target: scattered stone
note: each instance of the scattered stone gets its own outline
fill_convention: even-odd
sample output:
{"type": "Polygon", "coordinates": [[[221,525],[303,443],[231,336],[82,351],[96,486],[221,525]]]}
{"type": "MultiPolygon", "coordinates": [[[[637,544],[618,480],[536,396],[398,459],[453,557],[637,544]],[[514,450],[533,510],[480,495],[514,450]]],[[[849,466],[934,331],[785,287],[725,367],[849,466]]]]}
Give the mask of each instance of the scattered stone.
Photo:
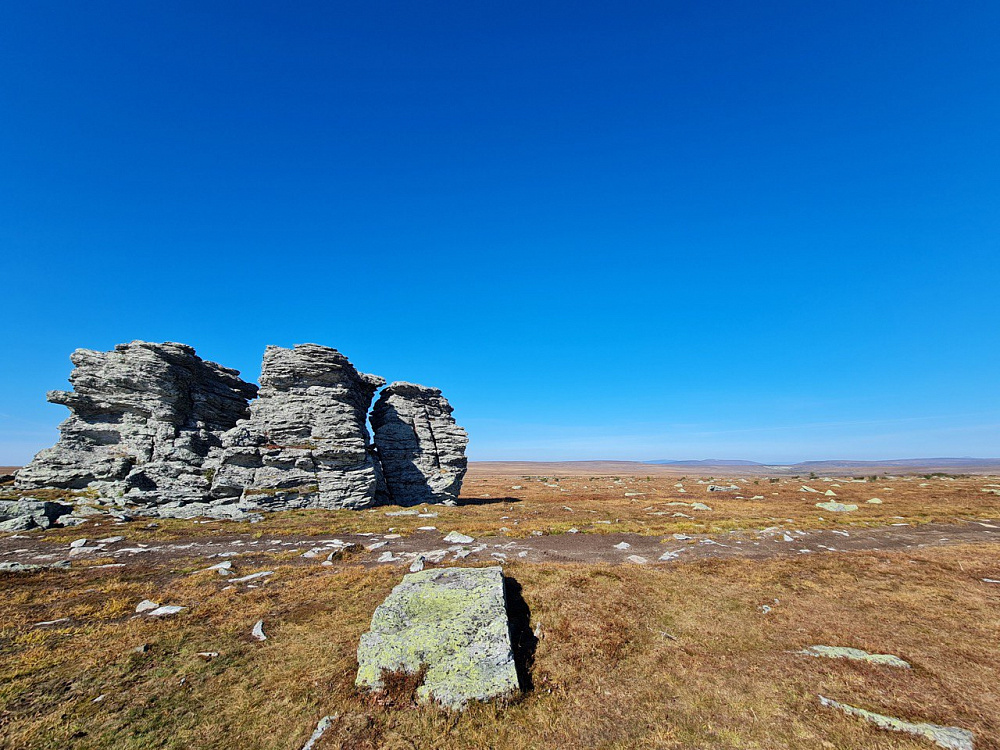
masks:
{"type": "Polygon", "coordinates": [[[808,646],[798,653],[811,656],[861,661],[875,664],[909,669],[912,665],[897,656],[890,654],[877,654],[854,648],[820,645],[808,646]]]}
{"type": "Polygon", "coordinates": [[[70,618],[66,617],[61,618],[49,621],[44,621],[36,623],[31,627],[46,627],[70,621],[70,618]]]}
{"type": "Polygon", "coordinates": [[[145,613],[147,617],[158,617],[175,615],[188,608],[184,606],[172,605],[163,605],[145,613]]]}
{"type": "Polygon", "coordinates": [[[36,564],[30,564],[15,562],[4,562],[0,563],[0,572],[26,572],[44,569],[57,568],[69,568],[69,561],[61,561],[56,563],[36,564]]]}
{"type": "Polygon", "coordinates": [[[872,504],[882,504],[883,502],[881,499],[877,498],[872,498],[867,501],[867,503],[872,504]]]}
{"type": "Polygon", "coordinates": [[[135,612],[140,613],[156,609],[160,606],[159,603],[155,602],[151,600],[145,599],[136,606],[135,612]]]}
{"type": "Polygon", "coordinates": [[[813,493],[817,493],[819,491],[815,489],[804,485],[802,485],[800,489],[800,491],[813,493]]]}
{"type": "Polygon", "coordinates": [[[468,440],[465,430],[457,425],[452,415],[453,409],[438,389],[397,381],[384,388],[372,409],[371,422],[388,493],[392,503],[405,506],[435,502],[456,502],[467,467],[465,451],[468,440]]]}
{"type": "Polygon", "coordinates": [[[71,542],[68,546],[72,549],[74,549],[83,547],[87,544],[88,540],[87,538],[80,538],[71,542]]]}
{"type": "Polygon", "coordinates": [[[469,544],[475,541],[473,537],[462,534],[456,531],[451,531],[444,537],[444,541],[448,543],[459,544],[469,544]]]}
{"type": "Polygon", "coordinates": [[[418,555],[413,561],[409,567],[409,572],[414,573],[423,570],[424,566],[424,558],[422,555],[418,555]]]}
{"type": "Polygon", "coordinates": [[[710,484],[707,489],[708,492],[734,492],[739,491],[739,487],[735,485],[723,486],[718,485],[710,484]]]}
{"type": "Polygon", "coordinates": [[[623,541],[615,545],[614,544],[614,548],[620,550],[627,550],[631,548],[631,545],[628,543],[623,541]]]}
{"type": "Polygon", "coordinates": [[[636,564],[642,565],[648,562],[647,558],[637,555],[630,555],[625,559],[629,562],[636,564]]]}
{"type": "Polygon", "coordinates": [[[695,502],[690,505],[693,510],[706,511],[711,511],[712,509],[711,507],[703,503],[699,502],[695,502]]]}
{"type": "Polygon", "coordinates": [[[255,639],[259,641],[264,641],[268,639],[264,632],[263,627],[263,620],[258,620],[253,627],[251,631],[251,636],[255,639]]]}
{"type": "Polygon", "coordinates": [[[816,507],[832,512],[850,512],[858,510],[858,506],[854,504],[845,504],[834,501],[830,501],[828,502],[824,502],[816,503],[816,507]]]}
{"type": "Polygon", "coordinates": [[[232,561],[226,561],[214,565],[200,571],[198,572],[203,572],[216,571],[219,575],[226,576],[230,575],[233,564],[232,561]]]}
{"type": "Polygon", "coordinates": [[[664,552],[658,559],[660,561],[669,561],[677,558],[683,550],[669,550],[664,552]]]}
{"type": "Polygon", "coordinates": [[[426,668],[423,684],[416,689],[420,701],[436,701],[451,709],[462,710],[470,700],[484,701],[513,694],[519,686],[511,647],[501,567],[485,568],[441,568],[407,574],[374,613],[370,630],[362,636],[358,650],[359,667],[356,685],[381,690],[383,671],[403,671],[412,674],[426,668]]]}
{"type": "Polygon", "coordinates": [[[970,731],[956,727],[943,726],[929,723],[915,723],[873,712],[839,702],[819,695],[821,705],[836,708],[846,713],[863,719],[883,729],[910,734],[927,739],[948,750],[974,750],[974,735],[970,731]]]}
{"type": "Polygon", "coordinates": [[[234,579],[230,579],[230,583],[242,583],[266,577],[274,574],[274,571],[261,571],[238,578],[234,579]]]}
{"type": "Polygon", "coordinates": [[[205,652],[197,652],[196,655],[206,661],[210,661],[215,658],[219,657],[219,652],[209,651],[205,652]]]}
{"type": "Polygon", "coordinates": [[[827,496],[836,496],[836,494],[833,490],[829,489],[825,492],[826,497],[827,496]]]}
{"type": "Polygon", "coordinates": [[[316,744],[338,717],[338,714],[323,716],[317,724],[316,728],[308,740],[302,748],[302,750],[312,750],[316,744]]]}

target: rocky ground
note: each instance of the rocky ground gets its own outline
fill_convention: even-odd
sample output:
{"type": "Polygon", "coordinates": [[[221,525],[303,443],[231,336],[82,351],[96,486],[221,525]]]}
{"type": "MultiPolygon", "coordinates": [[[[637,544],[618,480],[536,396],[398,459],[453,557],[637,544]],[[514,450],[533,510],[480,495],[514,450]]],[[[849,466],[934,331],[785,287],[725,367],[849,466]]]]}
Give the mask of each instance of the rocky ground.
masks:
{"type": "Polygon", "coordinates": [[[978,748],[1000,747],[1000,698],[994,689],[1000,662],[992,645],[1000,628],[1000,480],[988,477],[765,478],[686,475],[490,475],[472,468],[460,506],[386,506],[360,511],[305,510],[263,515],[260,521],[87,517],[75,527],[0,534],[0,748],[301,748],[315,735],[312,749],[433,747],[728,748],[922,748],[932,741],[895,730],[937,731],[978,748]],[[410,569],[499,566],[503,568],[509,611],[520,626],[515,657],[525,691],[514,702],[473,705],[461,715],[414,703],[417,685],[402,684],[372,695],[356,687],[359,645],[377,607],[410,569]]]}

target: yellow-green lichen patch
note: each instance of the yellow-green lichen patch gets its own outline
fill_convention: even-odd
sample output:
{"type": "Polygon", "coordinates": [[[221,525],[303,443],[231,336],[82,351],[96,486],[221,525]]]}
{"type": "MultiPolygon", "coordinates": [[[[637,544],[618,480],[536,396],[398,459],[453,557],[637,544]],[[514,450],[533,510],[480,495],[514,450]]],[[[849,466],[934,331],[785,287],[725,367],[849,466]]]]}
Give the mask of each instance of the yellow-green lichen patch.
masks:
{"type": "Polygon", "coordinates": [[[370,631],[362,636],[358,650],[359,669],[356,684],[373,689],[382,689],[382,673],[403,671],[412,674],[426,668],[424,682],[417,690],[418,697],[425,701],[435,700],[448,707],[460,709],[470,700],[488,700],[514,693],[518,686],[508,627],[502,570],[498,567],[486,568],[440,568],[408,574],[374,613],[370,631]]]}

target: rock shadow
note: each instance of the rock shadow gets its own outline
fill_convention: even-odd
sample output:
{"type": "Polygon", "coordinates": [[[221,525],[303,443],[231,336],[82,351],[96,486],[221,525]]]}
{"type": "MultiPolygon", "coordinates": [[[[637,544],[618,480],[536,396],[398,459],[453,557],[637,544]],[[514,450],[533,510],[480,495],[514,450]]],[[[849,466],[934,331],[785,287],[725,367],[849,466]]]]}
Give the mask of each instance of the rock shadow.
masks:
{"type": "Polygon", "coordinates": [[[488,498],[459,498],[457,502],[458,507],[465,506],[477,506],[501,503],[506,504],[511,504],[521,502],[521,498],[509,497],[492,497],[488,498]]]}
{"type": "Polygon", "coordinates": [[[532,669],[538,640],[530,625],[530,610],[521,593],[522,587],[514,578],[504,575],[504,588],[512,650],[520,688],[525,694],[533,689],[532,669]]]}

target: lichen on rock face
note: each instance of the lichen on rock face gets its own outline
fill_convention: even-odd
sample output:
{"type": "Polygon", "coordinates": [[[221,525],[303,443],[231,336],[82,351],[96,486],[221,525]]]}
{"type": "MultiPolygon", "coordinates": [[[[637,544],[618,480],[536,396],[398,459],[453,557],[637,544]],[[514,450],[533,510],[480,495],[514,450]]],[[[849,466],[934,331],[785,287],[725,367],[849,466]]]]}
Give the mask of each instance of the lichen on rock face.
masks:
{"type": "Polygon", "coordinates": [[[468,440],[465,430],[455,423],[450,404],[442,395],[440,390],[406,382],[394,382],[383,390],[373,408],[371,416],[375,442],[381,463],[389,497],[394,504],[401,505],[457,501],[467,466],[465,451],[468,440]]]}
{"type": "Polygon", "coordinates": [[[370,630],[362,636],[358,650],[359,667],[356,685],[376,690],[382,689],[382,673],[403,671],[412,674],[426,670],[423,684],[416,691],[421,701],[435,701],[449,708],[462,709],[470,700],[484,701],[511,695],[518,690],[518,679],[511,646],[502,571],[499,567],[485,568],[439,568],[408,574],[374,613],[370,630]]]}

